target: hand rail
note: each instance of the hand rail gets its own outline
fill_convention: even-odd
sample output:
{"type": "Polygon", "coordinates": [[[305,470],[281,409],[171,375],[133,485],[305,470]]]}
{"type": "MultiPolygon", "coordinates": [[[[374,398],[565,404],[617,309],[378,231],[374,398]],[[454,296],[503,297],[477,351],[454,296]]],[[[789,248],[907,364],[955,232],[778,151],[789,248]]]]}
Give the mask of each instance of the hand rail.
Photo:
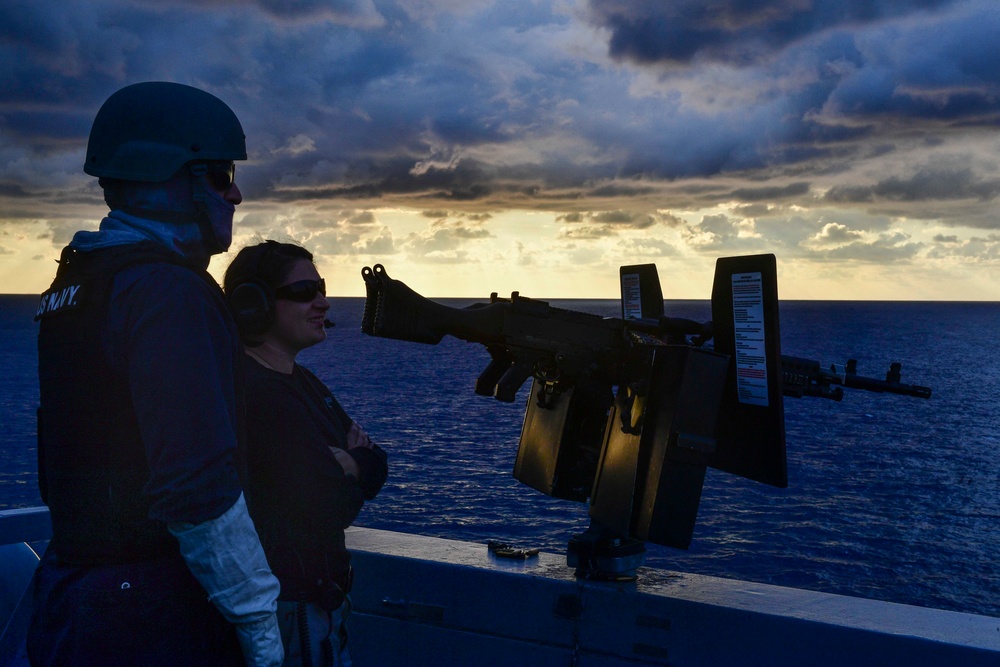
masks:
{"type": "Polygon", "coordinates": [[[49,540],[52,535],[51,521],[48,508],[44,506],[35,507],[8,509],[0,510],[0,545],[49,540]]]}

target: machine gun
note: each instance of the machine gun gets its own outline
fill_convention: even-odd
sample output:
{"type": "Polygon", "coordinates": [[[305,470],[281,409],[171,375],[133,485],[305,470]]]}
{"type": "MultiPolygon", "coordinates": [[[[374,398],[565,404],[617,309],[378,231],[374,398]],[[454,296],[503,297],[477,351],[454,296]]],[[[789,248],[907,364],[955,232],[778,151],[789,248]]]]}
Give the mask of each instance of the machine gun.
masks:
{"type": "Polygon", "coordinates": [[[900,364],[893,362],[885,380],[858,376],[854,359],[841,371],[834,365],[825,370],[818,361],[780,355],[776,263],[773,254],[718,259],[712,296],[712,322],[666,317],[656,266],[649,264],[620,267],[622,318],[611,318],[559,308],[514,292],[508,300],[492,294],[489,302],[456,309],[427,299],[390,277],[382,265],[362,269],[367,294],[361,330],[370,335],[435,345],[447,335],[486,346],[491,361],[475,382],[475,393],[511,403],[526,380],[532,379],[513,475],[520,481],[553,497],[588,502],[592,525],[587,532],[569,541],[569,562],[581,577],[630,578],[642,560],[644,541],[685,549],[692,538],[706,466],[779,487],[787,487],[783,396],[842,399],[844,388],[930,398],[930,388],[900,383],[900,364]]]}

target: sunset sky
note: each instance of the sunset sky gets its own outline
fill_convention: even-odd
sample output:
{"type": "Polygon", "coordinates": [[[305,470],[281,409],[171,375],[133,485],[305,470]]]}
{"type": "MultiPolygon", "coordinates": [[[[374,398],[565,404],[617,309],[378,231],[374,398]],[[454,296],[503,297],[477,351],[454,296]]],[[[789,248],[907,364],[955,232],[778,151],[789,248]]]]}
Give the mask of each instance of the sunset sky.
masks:
{"type": "MultiPolygon", "coordinates": [[[[245,201],[237,210],[237,247],[253,237],[299,240],[312,250],[335,295],[363,295],[361,268],[377,263],[424,295],[480,297],[517,290],[532,297],[617,297],[619,264],[656,262],[666,298],[709,298],[716,257],[775,253],[782,299],[1000,300],[1000,7],[995,0],[99,0],[4,0],[0,8],[0,293],[38,293],[49,284],[59,250],[77,229],[95,229],[106,210],[97,181],[82,172],[88,131],[99,106],[114,90],[139,81],[168,80],[200,87],[220,97],[236,111],[247,133],[250,159],[236,170],[245,201]]],[[[224,254],[212,262],[217,277],[229,259],[224,254]]]]}

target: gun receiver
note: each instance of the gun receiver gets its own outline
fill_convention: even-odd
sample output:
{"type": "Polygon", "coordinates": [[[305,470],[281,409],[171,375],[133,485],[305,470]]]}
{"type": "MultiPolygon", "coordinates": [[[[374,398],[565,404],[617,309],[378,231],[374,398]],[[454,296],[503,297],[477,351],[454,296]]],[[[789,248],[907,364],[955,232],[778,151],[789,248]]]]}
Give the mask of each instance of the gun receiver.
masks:
{"type": "Polygon", "coordinates": [[[391,279],[381,265],[362,270],[368,294],[362,322],[362,331],[367,334],[413,342],[436,344],[446,335],[487,346],[492,360],[475,384],[476,394],[492,396],[506,402],[512,402],[523,383],[531,377],[543,377],[549,386],[561,388],[576,383],[584,374],[604,372],[611,379],[616,359],[624,350],[620,321],[589,314],[552,307],[547,302],[522,297],[515,291],[508,300],[493,294],[489,304],[478,304],[462,309],[445,306],[426,299],[398,280],[391,279]]]}
{"type": "Polygon", "coordinates": [[[589,502],[593,528],[570,542],[569,560],[581,576],[628,576],[634,570],[637,539],[686,549],[692,537],[706,466],[779,487],[787,487],[783,396],[842,399],[845,388],[929,398],[930,388],[900,383],[900,363],[893,363],[885,380],[859,376],[853,359],[843,368],[824,369],[818,361],[780,354],[776,267],[773,254],[718,259],[712,297],[712,322],[666,317],[656,267],[651,264],[621,267],[622,315],[620,319],[567,310],[513,293],[509,299],[492,294],[489,302],[458,309],[428,300],[388,274],[382,265],[362,269],[367,295],[361,326],[365,334],[435,345],[446,335],[485,346],[491,359],[475,383],[475,393],[511,403],[526,380],[532,380],[513,474],[518,480],[553,497],[589,502]],[[609,543],[620,544],[627,555],[625,567],[608,555],[609,543]]]}

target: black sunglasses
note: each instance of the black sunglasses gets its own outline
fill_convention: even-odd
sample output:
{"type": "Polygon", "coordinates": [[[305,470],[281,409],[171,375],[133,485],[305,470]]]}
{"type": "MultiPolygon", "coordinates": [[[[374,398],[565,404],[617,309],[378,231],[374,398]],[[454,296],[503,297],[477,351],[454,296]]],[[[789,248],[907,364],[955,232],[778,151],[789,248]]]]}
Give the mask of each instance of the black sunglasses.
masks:
{"type": "Polygon", "coordinates": [[[325,280],[320,278],[319,280],[305,280],[297,281],[274,289],[275,298],[298,302],[307,303],[315,299],[318,294],[326,295],[325,280]]]}
{"type": "Polygon", "coordinates": [[[212,162],[198,163],[206,167],[205,176],[214,188],[222,192],[228,191],[232,186],[234,182],[236,168],[234,162],[214,161],[212,162]]]}

